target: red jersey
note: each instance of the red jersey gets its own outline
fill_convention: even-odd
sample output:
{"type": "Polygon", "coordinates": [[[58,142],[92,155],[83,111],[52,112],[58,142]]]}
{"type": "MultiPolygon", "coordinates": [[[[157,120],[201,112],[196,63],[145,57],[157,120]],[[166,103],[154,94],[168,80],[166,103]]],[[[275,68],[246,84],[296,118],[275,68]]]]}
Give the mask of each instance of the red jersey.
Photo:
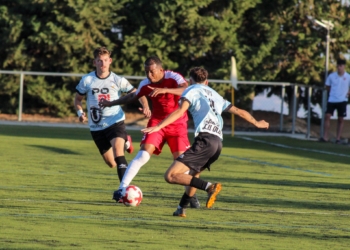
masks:
{"type": "MultiPolygon", "coordinates": [[[[152,114],[151,119],[159,120],[160,121],[167,117],[171,113],[177,109],[178,109],[180,96],[166,93],[167,94],[160,94],[154,97],[150,97],[152,104],[152,114]]],[[[181,84],[185,83],[186,81],[182,75],[178,73],[171,71],[168,70],[164,71],[165,75],[163,81],[159,83],[151,83],[147,78],[141,81],[136,93],[137,97],[148,96],[153,90],[147,86],[155,88],[178,88],[180,83],[181,84]]],[[[185,114],[173,123],[186,123],[188,119],[187,112],[185,114]]]]}

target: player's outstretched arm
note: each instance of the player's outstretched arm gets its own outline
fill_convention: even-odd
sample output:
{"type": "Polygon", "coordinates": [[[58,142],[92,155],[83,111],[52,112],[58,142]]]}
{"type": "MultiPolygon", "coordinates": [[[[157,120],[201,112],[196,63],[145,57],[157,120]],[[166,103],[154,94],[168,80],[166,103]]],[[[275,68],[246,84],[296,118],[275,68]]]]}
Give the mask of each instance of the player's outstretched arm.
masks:
{"type": "Polygon", "coordinates": [[[157,125],[153,127],[150,127],[140,130],[144,133],[151,133],[156,132],[163,128],[172,123],[178,119],[188,110],[189,106],[189,102],[185,101],[183,101],[177,110],[174,111],[167,117],[157,125]]]}
{"type": "Polygon", "coordinates": [[[150,110],[148,101],[146,97],[145,96],[141,96],[143,97],[139,98],[139,102],[141,103],[142,107],[143,108],[139,108],[146,118],[150,118],[151,116],[151,110],[150,110]]]}
{"type": "Polygon", "coordinates": [[[269,123],[264,120],[258,121],[248,112],[242,109],[240,109],[234,106],[233,106],[227,111],[233,114],[237,115],[259,128],[263,128],[268,129],[269,127],[269,123]]]}
{"type": "Polygon", "coordinates": [[[138,100],[138,97],[136,96],[136,92],[132,92],[116,100],[110,101],[104,100],[106,99],[101,99],[99,102],[99,106],[102,108],[114,106],[116,105],[127,104],[134,102],[138,100]]]}
{"type": "MultiPolygon", "coordinates": [[[[143,113],[146,118],[150,118],[151,116],[151,110],[150,110],[148,101],[146,97],[144,96],[142,96],[138,99],[142,106],[143,107],[138,109],[143,113]]],[[[129,93],[133,93],[136,92],[136,89],[134,89],[129,93]]]]}
{"type": "Polygon", "coordinates": [[[189,83],[185,82],[181,84],[180,83],[178,88],[156,88],[148,86],[148,88],[152,89],[152,91],[149,95],[150,97],[154,97],[160,94],[167,94],[165,93],[181,96],[184,91],[188,86],[188,84],[189,83]]]}

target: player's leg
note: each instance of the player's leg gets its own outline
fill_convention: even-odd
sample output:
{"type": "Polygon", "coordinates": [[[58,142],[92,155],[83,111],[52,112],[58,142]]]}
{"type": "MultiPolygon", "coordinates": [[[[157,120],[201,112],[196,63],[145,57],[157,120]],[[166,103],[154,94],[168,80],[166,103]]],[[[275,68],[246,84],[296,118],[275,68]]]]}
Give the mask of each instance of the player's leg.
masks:
{"type": "Polygon", "coordinates": [[[117,165],[115,161],[115,159],[112,147],[110,147],[108,151],[107,151],[101,155],[105,163],[111,168],[115,168],[117,165]]]}
{"type": "Polygon", "coordinates": [[[336,142],[336,143],[340,143],[341,136],[344,124],[344,117],[338,117],[337,126],[336,142]]]}
{"type": "Polygon", "coordinates": [[[111,168],[115,168],[116,166],[115,158],[113,152],[112,148],[109,141],[106,137],[103,130],[99,131],[91,131],[91,135],[94,141],[94,142],[98,149],[105,163],[111,168]]]}
{"type": "Polygon", "coordinates": [[[190,149],[189,149],[183,154],[179,157],[176,160],[169,168],[165,174],[166,181],[173,184],[177,184],[189,186],[203,190],[208,191],[208,198],[206,206],[209,208],[214,204],[217,195],[221,189],[221,184],[217,183],[213,184],[205,181],[199,178],[198,179],[199,173],[207,168],[210,169],[210,165],[217,160],[221,152],[222,147],[222,143],[220,138],[214,135],[204,133],[200,133],[195,139],[195,141],[190,149]],[[186,169],[184,166],[191,170],[190,175],[186,175],[183,171],[186,169]]]}
{"type": "Polygon", "coordinates": [[[343,103],[339,103],[337,109],[338,116],[337,129],[336,139],[336,143],[340,143],[340,141],[343,129],[344,123],[344,117],[346,117],[347,102],[341,102],[343,103]]]}
{"type": "Polygon", "coordinates": [[[148,134],[144,135],[141,141],[141,146],[140,150],[135,157],[130,163],[123,179],[118,189],[124,189],[129,186],[131,182],[137,174],[143,165],[144,165],[148,162],[153,153],[157,155],[160,154],[162,148],[165,142],[164,139],[164,132],[165,131],[161,130],[156,133],[148,134]]]}
{"type": "Polygon", "coordinates": [[[113,150],[113,154],[117,167],[117,173],[120,181],[122,181],[123,177],[128,166],[128,164],[124,154],[124,149],[125,139],[120,137],[115,137],[117,138],[113,138],[110,142],[112,146],[113,150]]]}
{"type": "MultiPolygon", "coordinates": [[[[106,134],[104,130],[100,130],[102,131],[91,131],[91,134],[94,141],[104,161],[110,168],[114,168],[117,166],[115,154],[114,155],[113,149],[109,140],[107,139],[106,134]]],[[[120,200],[116,201],[119,202],[119,201],[120,200]]]]}
{"type": "MultiPolygon", "coordinates": [[[[197,188],[189,186],[185,186],[185,191],[181,198],[176,210],[173,214],[173,216],[175,216],[186,217],[186,213],[185,211],[188,207],[193,208],[200,208],[200,205],[196,195],[197,188]]],[[[199,173],[198,173],[187,171],[186,174],[194,176],[197,178],[199,178],[199,173]]]]}
{"type": "Polygon", "coordinates": [[[154,148],[154,146],[150,144],[146,144],[148,145],[142,145],[140,150],[135,157],[130,163],[124,174],[123,179],[122,179],[120,184],[118,190],[114,191],[113,198],[115,200],[118,202],[123,196],[125,191],[126,187],[130,185],[131,182],[137,174],[143,165],[145,165],[149,160],[152,154],[152,148],[154,148]]]}
{"type": "MultiPolygon", "coordinates": [[[[173,157],[174,160],[182,154],[189,148],[190,148],[190,143],[188,138],[187,125],[188,124],[179,124],[175,125],[171,126],[171,125],[166,127],[165,129],[166,137],[167,142],[172,153],[173,157]]],[[[191,189],[191,194],[190,207],[193,208],[200,208],[200,204],[198,199],[195,193],[196,193],[196,188],[191,187],[186,187],[185,188],[185,194],[186,192],[188,193],[189,188],[191,189]]],[[[186,171],[185,174],[189,174],[189,171],[186,171]]],[[[199,173],[198,176],[196,177],[199,177],[199,173]]]]}
{"type": "Polygon", "coordinates": [[[331,117],[333,113],[335,108],[333,104],[328,102],[327,105],[327,109],[325,113],[324,129],[324,133],[322,139],[321,137],[320,141],[329,141],[329,137],[330,123],[331,117]]]}
{"type": "Polygon", "coordinates": [[[165,133],[161,130],[156,133],[148,134],[144,135],[141,142],[141,148],[135,157],[130,163],[127,169],[119,187],[114,193],[114,197],[117,201],[121,197],[122,197],[126,187],[130,185],[131,182],[137,174],[143,165],[144,165],[148,162],[152,154],[160,154],[162,148],[165,142],[163,138],[165,133]]]}
{"type": "MultiPolygon", "coordinates": [[[[181,184],[179,185],[189,186],[206,191],[207,191],[208,195],[207,208],[211,208],[215,201],[217,196],[221,190],[221,183],[211,183],[195,177],[190,174],[184,174],[185,171],[189,169],[184,163],[175,160],[169,168],[165,174],[165,179],[168,183],[173,184],[181,184]]],[[[185,192],[183,195],[177,208],[173,215],[174,216],[186,217],[186,213],[185,211],[189,204],[191,199],[191,189],[189,189],[189,193],[185,192]]]]}
{"type": "Polygon", "coordinates": [[[127,139],[127,135],[124,122],[125,121],[121,121],[105,129],[105,135],[109,141],[109,142],[112,147],[113,154],[117,167],[117,173],[120,181],[121,181],[123,177],[128,164],[124,155],[125,143],[127,139]]]}
{"type": "Polygon", "coordinates": [[[119,189],[123,189],[130,185],[131,182],[137,174],[141,168],[143,166],[148,162],[155,149],[155,146],[151,144],[143,144],[140,149],[140,150],[135,157],[130,163],[127,169],[119,187],[119,189]]]}

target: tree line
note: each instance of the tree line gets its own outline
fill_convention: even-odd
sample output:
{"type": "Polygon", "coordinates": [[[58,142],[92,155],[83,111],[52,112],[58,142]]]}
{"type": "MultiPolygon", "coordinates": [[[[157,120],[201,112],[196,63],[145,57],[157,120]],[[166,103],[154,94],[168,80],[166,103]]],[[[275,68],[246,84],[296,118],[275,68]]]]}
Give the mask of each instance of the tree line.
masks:
{"type": "MultiPolygon", "coordinates": [[[[229,79],[231,56],[236,57],[239,80],[288,82],[320,86],[324,85],[326,38],[326,30],[310,21],[307,16],[328,20],[334,22],[334,28],[331,32],[330,55],[330,71],[335,70],[335,61],[347,53],[350,41],[350,8],[338,0],[252,0],[248,1],[238,0],[158,0],[108,0],[90,1],[68,0],[3,0],[0,4],[0,70],[10,70],[79,73],[87,73],[94,70],[92,63],[92,51],[99,46],[107,46],[112,52],[113,63],[111,68],[116,74],[144,76],[143,63],[149,55],[158,55],[163,61],[164,67],[181,73],[186,77],[190,68],[196,66],[204,66],[209,72],[210,79],[229,79]]],[[[76,86],[80,79],[71,77],[25,76],[24,112],[66,116],[74,114],[72,102],[76,86]]],[[[19,76],[0,74],[0,113],[16,113],[18,106],[19,76]]],[[[262,91],[262,86],[241,86],[235,97],[239,106],[248,103],[252,92],[262,91]]],[[[221,94],[230,96],[231,87],[227,85],[214,86],[221,94]]],[[[271,94],[278,89],[270,88],[271,94]]],[[[316,94],[314,102],[318,102],[316,94]]]]}

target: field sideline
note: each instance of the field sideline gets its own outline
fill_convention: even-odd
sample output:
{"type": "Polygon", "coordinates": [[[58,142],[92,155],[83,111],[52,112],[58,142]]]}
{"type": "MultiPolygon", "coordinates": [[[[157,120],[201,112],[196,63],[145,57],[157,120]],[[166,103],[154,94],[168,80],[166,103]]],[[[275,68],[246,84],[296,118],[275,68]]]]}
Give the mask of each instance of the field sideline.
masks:
{"type": "MultiPolygon", "coordinates": [[[[225,134],[224,145],[221,157],[212,167],[211,171],[202,173],[203,180],[222,182],[223,188],[213,209],[188,209],[186,218],[173,217],[172,213],[175,209],[184,190],[181,186],[167,184],[163,179],[163,174],[172,161],[170,152],[166,146],[160,156],[152,157],[149,163],[143,167],[133,183],[141,188],[145,196],[139,208],[131,208],[111,201],[112,192],[119,184],[116,171],[105,166],[90,136],[88,129],[62,127],[20,126],[13,125],[0,125],[0,171],[1,175],[0,194],[0,249],[335,249],[348,249],[350,244],[350,155],[348,146],[321,143],[278,136],[262,136],[238,135],[234,137],[225,134]]],[[[128,162],[136,155],[141,135],[140,131],[130,131],[136,151],[131,155],[126,155],[128,162]]],[[[200,202],[204,206],[206,198],[206,192],[198,191],[200,202]]]]}

